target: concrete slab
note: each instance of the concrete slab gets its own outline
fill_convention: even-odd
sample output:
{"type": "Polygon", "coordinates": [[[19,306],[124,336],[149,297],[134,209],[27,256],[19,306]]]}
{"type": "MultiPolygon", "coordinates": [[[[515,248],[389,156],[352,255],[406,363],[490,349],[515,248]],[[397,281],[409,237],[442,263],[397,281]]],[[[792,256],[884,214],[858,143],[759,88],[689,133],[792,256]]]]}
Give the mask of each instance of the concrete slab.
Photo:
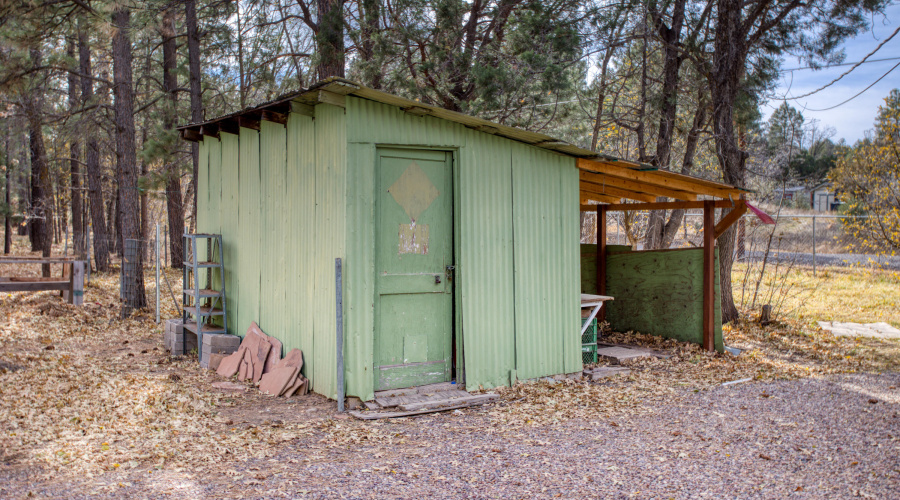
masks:
{"type": "Polygon", "coordinates": [[[862,337],[886,339],[900,339],[900,330],[884,322],[863,324],[848,322],[831,322],[821,321],[817,323],[824,330],[830,331],[834,336],[853,337],[862,337]]]}
{"type": "Polygon", "coordinates": [[[605,347],[597,349],[598,358],[609,361],[614,364],[627,364],[641,358],[655,357],[655,353],[649,350],[617,346],[618,347],[605,347]]]}

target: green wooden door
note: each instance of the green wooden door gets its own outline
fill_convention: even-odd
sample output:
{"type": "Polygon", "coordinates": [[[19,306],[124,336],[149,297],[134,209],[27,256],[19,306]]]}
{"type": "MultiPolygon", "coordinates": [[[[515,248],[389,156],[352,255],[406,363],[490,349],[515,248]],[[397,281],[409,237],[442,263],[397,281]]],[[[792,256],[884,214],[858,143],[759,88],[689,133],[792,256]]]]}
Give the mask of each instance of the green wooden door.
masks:
{"type": "Polygon", "coordinates": [[[447,381],[451,380],[453,285],[446,268],[453,265],[452,178],[452,154],[447,152],[379,148],[377,163],[376,225],[375,384],[376,390],[403,388],[447,381]]]}

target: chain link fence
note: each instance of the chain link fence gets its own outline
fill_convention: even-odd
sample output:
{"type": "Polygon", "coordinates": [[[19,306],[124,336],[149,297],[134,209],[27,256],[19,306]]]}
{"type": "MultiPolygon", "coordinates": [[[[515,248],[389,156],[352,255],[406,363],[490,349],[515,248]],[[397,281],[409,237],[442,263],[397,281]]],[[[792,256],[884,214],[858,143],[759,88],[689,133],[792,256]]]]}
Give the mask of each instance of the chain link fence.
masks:
{"type": "MultiPolygon", "coordinates": [[[[753,214],[744,215],[735,225],[736,237],[732,278],[732,296],[738,309],[744,311],[757,311],[759,307],[766,307],[776,314],[787,314],[801,310],[804,304],[817,294],[823,280],[838,268],[843,273],[861,273],[887,271],[893,273],[900,271],[900,257],[888,251],[884,251],[855,236],[853,225],[864,220],[866,216],[851,216],[825,212],[786,210],[774,216],[775,224],[765,224],[753,214]]],[[[631,212],[615,212],[608,214],[606,224],[609,245],[625,245],[642,251],[651,215],[645,211],[631,212]]],[[[694,210],[685,213],[675,232],[668,234],[671,249],[703,247],[703,211],[694,210]]],[[[596,213],[584,212],[582,216],[582,243],[596,242],[596,213]]]]}
{"type": "Polygon", "coordinates": [[[119,297],[123,306],[122,316],[130,315],[135,309],[147,309],[153,312],[157,322],[172,317],[180,316],[180,303],[177,297],[181,289],[180,276],[183,271],[169,267],[173,258],[182,258],[168,255],[166,242],[161,227],[157,223],[152,239],[146,240],[128,239],[124,241],[124,246],[119,268],[119,297]]]}
{"type": "MultiPolygon", "coordinates": [[[[735,262],[750,262],[766,260],[811,267],[814,273],[819,267],[832,266],[848,267],[865,266],[895,270],[900,270],[900,258],[879,250],[858,240],[846,226],[846,221],[853,219],[865,219],[865,216],[850,216],[827,213],[794,213],[775,216],[776,225],[763,224],[755,215],[749,214],[743,216],[736,224],[735,262]]],[[[613,212],[607,216],[608,245],[627,245],[639,250],[644,248],[644,240],[649,220],[649,212],[613,212]]],[[[702,211],[687,211],[668,248],[684,248],[701,247],[703,243],[703,220],[702,211]]],[[[583,213],[582,242],[595,242],[596,213],[583,213]]]]}

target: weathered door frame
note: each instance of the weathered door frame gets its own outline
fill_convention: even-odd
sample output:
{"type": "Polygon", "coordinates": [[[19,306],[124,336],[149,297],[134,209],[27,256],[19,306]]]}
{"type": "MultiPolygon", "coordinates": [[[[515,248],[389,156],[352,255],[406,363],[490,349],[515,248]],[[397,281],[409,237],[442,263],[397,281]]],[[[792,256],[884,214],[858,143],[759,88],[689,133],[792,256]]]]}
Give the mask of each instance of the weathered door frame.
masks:
{"type": "MultiPolygon", "coordinates": [[[[451,294],[452,308],[451,315],[453,322],[451,328],[454,353],[452,357],[452,368],[455,372],[453,379],[457,384],[465,384],[464,337],[462,323],[461,293],[460,280],[464,278],[459,267],[459,198],[460,194],[458,189],[460,172],[459,163],[459,148],[455,146],[426,146],[403,144],[385,144],[380,143],[375,144],[372,168],[376,170],[379,159],[379,151],[383,149],[396,149],[400,150],[445,152],[450,154],[451,182],[452,195],[451,199],[452,255],[452,261],[455,268],[451,294]]],[[[375,384],[377,378],[375,363],[375,346],[377,331],[377,324],[373,324],[371,337],[373,355],[370,361],[371,379],[375,384]]],[[[377,213],[373,205],[371,223],[375,226],[377,213]]],[[[376,279],[377,268],[372,267],[371,272],[372,280],[376,279]]],[[[373,200],[375,200],[375,184],[373,183],[373,200]]],[[[377,298],[373,296],[373,301],[377,298]]]]}

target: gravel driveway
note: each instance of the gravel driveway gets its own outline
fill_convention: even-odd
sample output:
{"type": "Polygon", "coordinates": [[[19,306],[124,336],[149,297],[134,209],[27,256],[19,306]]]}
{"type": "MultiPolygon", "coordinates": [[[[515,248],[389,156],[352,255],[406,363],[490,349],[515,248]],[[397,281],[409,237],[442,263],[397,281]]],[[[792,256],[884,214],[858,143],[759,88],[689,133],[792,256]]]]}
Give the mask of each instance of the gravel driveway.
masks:
{"type": "Polygon", "coordinates": [[[194,498],[534,498],[847,498],[851,497],[898,498],[900,487],[900,373],[847,375],[765,383],[747,383],[682,395],[642,416],[590,422],[568,421],[549,426],[508,429],[492,426],[488,408],[374,423],[336,419],[335,425],[354,430],[378,429],[376,437],[341,446],[330,446],[324,432],[283,446],[276,457],[239,464],[237,469],[208,474],[168,471],[150,473],[146,470],[104,474],[89,483],[59,479],[35,483],[29,472],[0,467],[0,498],[19,497],[28,493],[57,498],[83,496],[194,498]]]}

